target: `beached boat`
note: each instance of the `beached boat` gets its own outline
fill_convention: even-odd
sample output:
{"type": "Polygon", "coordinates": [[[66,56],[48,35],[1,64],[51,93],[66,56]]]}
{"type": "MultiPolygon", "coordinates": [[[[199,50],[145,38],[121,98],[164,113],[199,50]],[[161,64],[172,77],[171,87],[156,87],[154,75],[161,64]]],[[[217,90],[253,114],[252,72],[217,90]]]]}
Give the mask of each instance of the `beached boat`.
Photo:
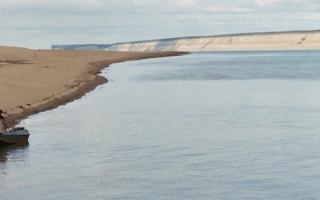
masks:
{"type": "Polygon", "coordinates": [[[30,134],[27,129],[26,129],[23,127],[14,127],[16,128],[8,129],[7,131],[0,133],[0,146],[3,146],[11,144],[28,144],[28,139],[30,134]]]}
{"type": "Polygon", "coordinates": [[[28,144],[28,139],[30,134],[29,134],[28,130],[23,127],[20,127],[8,128],[5,122],[5,118],[2,115],[3,112],[0,108],[0,146],[5,146],[11,144],[17,144],[21,145],[28,144]]]}

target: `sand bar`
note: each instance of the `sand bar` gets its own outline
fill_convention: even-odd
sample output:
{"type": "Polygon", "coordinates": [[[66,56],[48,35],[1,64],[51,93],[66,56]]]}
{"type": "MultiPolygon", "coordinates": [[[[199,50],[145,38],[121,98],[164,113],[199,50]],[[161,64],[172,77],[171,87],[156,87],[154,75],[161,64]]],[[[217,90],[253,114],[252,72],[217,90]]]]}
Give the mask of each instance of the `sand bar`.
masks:
{"type": "Polygon", "coordinates": [[[72,101],[82,96],[86,93],[92,90],[97,86],[107,82],[106,78],[97,75],[102,69],[113,63],[150,58],[181,55],[185,52],[159,52],[149,53],[127,52],[84,51],[36,50],[14,47],[6,47],[0,46],[0,90],[1,94],[0,103],[0,107],[4,112],[8,125],[12,126],[18,123],[22,119],[30,115],[43,111],[48,110],[72,101]]]}

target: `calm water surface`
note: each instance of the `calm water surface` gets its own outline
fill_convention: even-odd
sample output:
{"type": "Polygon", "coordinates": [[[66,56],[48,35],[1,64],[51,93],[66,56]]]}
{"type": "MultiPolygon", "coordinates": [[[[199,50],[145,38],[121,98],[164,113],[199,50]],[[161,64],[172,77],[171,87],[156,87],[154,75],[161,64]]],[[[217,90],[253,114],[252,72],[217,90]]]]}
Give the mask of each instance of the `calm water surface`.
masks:
{"type": "Polygon", "coordinates": [[[0,199],[196,199],[320,199],[320,51],[285,51],[283,52],[246,52],[196,53],[180,57],[154,59],[116,64],[101,73],[110,79],[109,83],[99,87],[79,100],[56,109],[32,116],[20,124],[26,126],[32,134],[28,146],[4,148],[0,149],[0,199]]]}

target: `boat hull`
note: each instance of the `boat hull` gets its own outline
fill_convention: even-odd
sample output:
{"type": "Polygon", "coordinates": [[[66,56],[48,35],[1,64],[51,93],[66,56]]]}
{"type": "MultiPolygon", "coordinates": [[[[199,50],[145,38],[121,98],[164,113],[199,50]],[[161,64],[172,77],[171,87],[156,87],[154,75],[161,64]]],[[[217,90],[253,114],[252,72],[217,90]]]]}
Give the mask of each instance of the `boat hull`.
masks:
{"type": "Polygon", "coordinates": [[[29,133],[26,129],[22,129],[24,130],[16,130],[10,131],[3,133],[0,137],[0,146],[5,146],[11,144],[19,144],[23,145],[24,144],[28,144],[28,139],[30,134],[29,133]]]}

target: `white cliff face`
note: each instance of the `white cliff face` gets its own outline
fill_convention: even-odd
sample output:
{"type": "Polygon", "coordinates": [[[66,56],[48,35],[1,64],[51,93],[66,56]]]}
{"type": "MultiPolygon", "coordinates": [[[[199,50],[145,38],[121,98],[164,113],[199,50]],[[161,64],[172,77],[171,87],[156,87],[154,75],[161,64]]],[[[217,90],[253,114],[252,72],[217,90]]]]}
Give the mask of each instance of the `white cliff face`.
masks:
{"type": "Polygon", "coordinates": [[[288,50],[311,49],[320,49],[320,31],[303,31],[299,32],[290,32],[268,33],[245,34],[218,36],[204,37],[182,38],[147,41],[123,43],[108,45],[105,49],[94,45],[82,46],[76,49],[83,50],[94,49],[94,50],[117,51],[136,51],[141,52],[164,51],[189,51],[193,52],[202,51],[225,51],[248,50],[288,50]]]}
{"type": "Polygon", "coordinates": [[[246,35],[236,36],[193,38],[185,38],[167,41],[131,43],[114,45],[109,48],[104,49],[110,51],[141,51],[143,52],[150,51],[216,51],[223,50],[221,51],[234,50],[252,50],[293,49],[320,49],[320,33],[299,34],[286,33],[282,34],[272,34],[246,35]]]}

